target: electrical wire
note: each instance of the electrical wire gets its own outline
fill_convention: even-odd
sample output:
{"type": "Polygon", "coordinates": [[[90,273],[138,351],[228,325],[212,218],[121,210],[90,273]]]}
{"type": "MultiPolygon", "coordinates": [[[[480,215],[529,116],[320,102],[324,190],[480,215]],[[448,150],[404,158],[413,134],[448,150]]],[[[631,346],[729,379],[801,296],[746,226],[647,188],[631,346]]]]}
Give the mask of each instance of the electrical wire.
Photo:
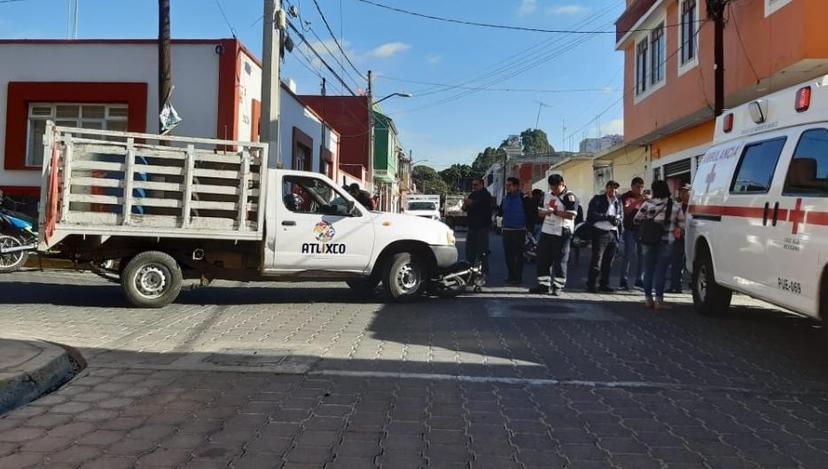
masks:
{"type": "Polygon", "coordinates": [[[215,0],[215,2],[221,14],[233,37],[234,38],[238,37],[235,29],[232,25],[228,18],[220,1],[221,0],[215,0]]]}
{"type": "MultiPolygon", "coordinates": [[[[355,0],[362,3],[399,13],[431,20],[463,25],[489,28],[507,30],[561,34],[611,34],[637,32],[651,31],[658,28],[643,28],[624,30],[615,29],[611,30],[580,30],[558,29],[549,29],[518,26],[479,22],[439,16],[421,13],[403,9],[387,5],[371,0],[355,0]]],[[[681,26],[678,24],[671,24],[664,27],[676,27],[681,26]]]]}
{"type": "Polygon", "coordinates": [[[618,91],[616,90],[608,90],[605,88],[592,88],[570,89],[540,89],[518,88],[496,88],[474,87],[424,81],[412,80],[396,77],[384,75],[380,75],[376,78],[407,83],[429,85],[449,89],[458,89],[488,91],[511,92],[557,93],[590,92],[595,92],[618,91]]]}
{"type": "Polygon", "coordinates": [[[328,70],[353,96],[357,95],[350,87],[340,75],[327,63],[299,30],[290,22],[287,23],[290,29],[294,31],[305,44],[328,70]]]}
{"type": "Polygon", "coordinates": [[[330,49],[324,41],[323,41],[312,27],[308,26],[308,29],[327,52],[340,67],[342,70],[344,75],[348,78],[355,84],[357,88],[360,86],[360,83],[346,70],[344,65],[330,49]]]}
{"type": "Polygon", "coordinates": [[[367,77],[363,74],[360,71],[353,63],[345,51],[340,42],[336,37],[321,8],[317,0],[312,0],[331,37],[334,41],[336,45],[341,53],[343,57],[357,74],[361,78],[367,81],[367,77]]]}
{"type": "Polygon", "coordinates": [[[748,53],[739,28],[738,21],[733,10],[733,3],[728,3],[728,9],[734,25],[736,33],[744,55],[747,60],[750,67],[757,81],[757,83],[761,81],[761,78],[756,69],[748,53]]]}

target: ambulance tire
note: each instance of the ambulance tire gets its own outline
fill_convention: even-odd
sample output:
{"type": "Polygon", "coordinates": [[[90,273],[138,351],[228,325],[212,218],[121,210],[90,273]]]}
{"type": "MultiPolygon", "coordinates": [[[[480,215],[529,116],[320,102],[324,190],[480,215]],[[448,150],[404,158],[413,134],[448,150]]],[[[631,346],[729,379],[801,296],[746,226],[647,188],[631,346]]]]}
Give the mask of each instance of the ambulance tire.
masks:
{"type": "Polygon", "coordinates": [[[387,262],[385,268],[383,278],[383,289],[386,295],[392,300],[396,302],[407,302],[412,301],[420,297],[427,286],[429,277],[426,268],[421,262],[417,262],[412,254],[408,252],[402,252],[393,255],[387,262]]]}
{"type": "Polygon", "coordinates": [[[732,296],[732,291],[717,284],[715,280],[715,275],[711,256],[706,248],[703,247],[694,263],[693,271],[692,284],[693,303],[695,311],[700,314],[706,316],[719,316],[725,314],[729,308],[732,296]]]}
{"type": "Polygon", "coordinates": [[[124,268],[121,275],[121,283],[127,300],[133,305],[140,308],[161,308],[173,302],[178,296],[182,287],[183,279],[181,270],[175,259],[166,253],[158,251],[145,251],[131,258],[124,268]]]}

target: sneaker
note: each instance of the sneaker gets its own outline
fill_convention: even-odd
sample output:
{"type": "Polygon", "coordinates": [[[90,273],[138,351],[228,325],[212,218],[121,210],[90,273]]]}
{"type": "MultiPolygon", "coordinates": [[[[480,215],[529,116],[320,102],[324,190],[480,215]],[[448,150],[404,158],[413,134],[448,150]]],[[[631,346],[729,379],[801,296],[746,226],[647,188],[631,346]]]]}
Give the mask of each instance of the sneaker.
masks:
{"type": "Polygon", "coordinates": [[[654,305],[654,309],[657,310],[668,310],[672,309],[672,307],[662,301],[656,301],[654,305]]]}
{"type": "Polygon", "coordinates": [[[553,287],[549,293],[552,296],[556,296],[554,297],[560,296],[560,295],[562,291],[561,289],[555,288],[553,287]]]}
{"type": "Polygon", "coordinates": [[[548,294],[549,292],[549,288],[545,286],[541,285],[538,285],[528,290],[529,293],[534,294],[548,294]]]}
{"type": "Polygon", "coordinates": [[[603,287],[599,287],[599,291],[605,293],[615,293],[616,291],[615,289],[608,286],[601,286],[603,287]]]}

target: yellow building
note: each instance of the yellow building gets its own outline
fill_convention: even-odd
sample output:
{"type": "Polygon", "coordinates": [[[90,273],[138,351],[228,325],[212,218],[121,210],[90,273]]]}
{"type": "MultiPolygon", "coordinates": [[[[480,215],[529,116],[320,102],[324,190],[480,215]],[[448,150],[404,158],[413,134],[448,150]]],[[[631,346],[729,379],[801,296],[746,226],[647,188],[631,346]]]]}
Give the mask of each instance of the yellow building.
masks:
{"type": "Polygon", "coordinates": [[[593,159],[594,179],[594,194],[603,191],[608,180],[614,180],[621,185],[620,191],[625,192],[629,190],[631,181],[635,177],[641,177],[649,184],[647,167],[649,163],[648,155],[645,147],[620,144],[610,148],[595,155],[593,159]]]}

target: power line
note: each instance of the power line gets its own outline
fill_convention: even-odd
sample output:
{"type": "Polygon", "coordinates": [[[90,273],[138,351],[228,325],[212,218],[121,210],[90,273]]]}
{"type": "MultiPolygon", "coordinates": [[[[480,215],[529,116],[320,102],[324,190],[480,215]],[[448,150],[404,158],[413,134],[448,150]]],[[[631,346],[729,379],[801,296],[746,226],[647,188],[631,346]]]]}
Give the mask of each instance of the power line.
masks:
{"type": "MultiPolygon", "coordinates": [[[[635,32],[652,31],[659,28],[642,28],[626,30],[579,30],[557,29],[548,29],[479,22],[439,16],[421,13],[403,9],[387,5],[370,0],[355,0],[359,2],[395,12],[431,20],[464,25],[516,31],[549,33],[562,34],[611,34],[635,32]]],[[[681,24],[671,24],[664,27],[677,27],[681,24]]]]}
{"type": "Polygon", "coordinates": [[[344,75],[352,81],[358,88],[361,84],[345,69],[344,65],[336,56],[330,49],[324,41],[323,41],[312,27],[308,26],[308,29],[318,41],[336,63],[340,66],[342,70],[344,75]]]}
{"type": "Polygon", "coordinates": [[[457,89],[481,91],[516,92],[551,93],[597,92],[618,91],[614,89],[600,88],[563,89],[541,89],[519,88],[501,88],[479,87],[466,86],[406,79],[392,76],[381,75],[377,78],[407,83],[428,85],[450,89],[457,89]]]}
{"type": "Polygon", "coordinates": [[[305,44],[328,70],[353,96],[357,95],[350,87],[340,75],[336,73],[333,69],[321,56],[312,46],[302,33],[291,23],[289,21],[288,23],[289,28],[294,31],[305,44]]]}
{"type": "Polygon", "coordinates": [[[323,12],[317,0],[312,0],[329,33],[344,58],[352,68],[356,72],[358,76],[367,81],[367,77],[361,73],[359,69],[355,66],[345,51],[340,42],[336,37],[323,12]]]}
{"type": "Polygon", "coordinates": [[[221,14],[233,37],[234,38],[238,37],[235,29],[230,22],[226,14],[220,1],[221,0],[215,0],[218,8],[221,14]]]}
{"type": "Polygon", "coordinates": [[[0,4],[15,3],[25,1],[27,0],[0,0],[0,4]]]}

